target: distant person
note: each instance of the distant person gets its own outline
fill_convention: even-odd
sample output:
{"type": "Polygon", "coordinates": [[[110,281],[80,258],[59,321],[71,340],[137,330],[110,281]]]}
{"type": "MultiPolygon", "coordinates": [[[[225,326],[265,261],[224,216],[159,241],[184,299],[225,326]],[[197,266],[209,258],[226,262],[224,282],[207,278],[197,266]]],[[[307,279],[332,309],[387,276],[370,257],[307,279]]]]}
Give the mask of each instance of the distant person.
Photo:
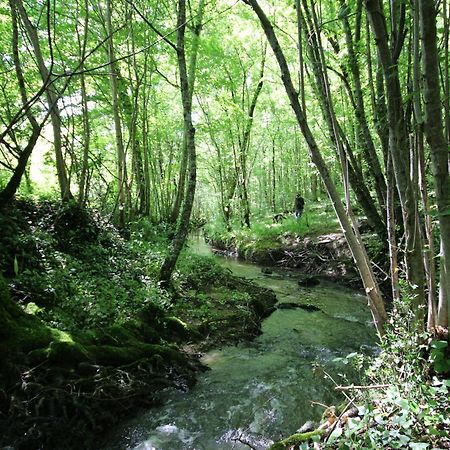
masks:
{"type": "Polygon", "coordinates": [[[299,193],[297,193],[295,198],[294,209],[294,215],[297,220],[300,219],[303,213],[304,209],[304,204],[305,202],[303,197],[301,197],[299,193]]]}

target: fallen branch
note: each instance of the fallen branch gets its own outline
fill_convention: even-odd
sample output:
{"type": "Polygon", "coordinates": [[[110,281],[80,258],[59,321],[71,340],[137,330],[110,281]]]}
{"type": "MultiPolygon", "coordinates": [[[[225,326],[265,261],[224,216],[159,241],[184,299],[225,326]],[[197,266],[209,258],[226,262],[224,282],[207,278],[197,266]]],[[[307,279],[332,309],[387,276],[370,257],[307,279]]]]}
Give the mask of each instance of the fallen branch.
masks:
{"type": "Polygon", "coordinates": [[[275,443],[270,446],[268,450],[285,450],[286,448],[299,445],[315,436],[323,436],[327,432],[326,428],[320,427],[312,431],[303,433],[297,433],[292,435],[287,438],[282,440],[275,443]]]}

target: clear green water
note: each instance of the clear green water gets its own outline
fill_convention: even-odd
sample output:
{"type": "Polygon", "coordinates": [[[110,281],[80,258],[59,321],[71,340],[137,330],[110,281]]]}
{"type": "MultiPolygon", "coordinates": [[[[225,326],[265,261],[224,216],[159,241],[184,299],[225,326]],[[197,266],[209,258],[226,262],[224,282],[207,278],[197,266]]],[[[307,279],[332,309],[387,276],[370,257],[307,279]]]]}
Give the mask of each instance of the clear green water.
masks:
{"type": "MultiPolygon", "coordinates": [[[[202,359],[211,369],[200,376],[197,384],[189,393],[167,390],[164,406],[144,413],[117,430],[107,449],[166,450],[249,450],[242,441],[259,450],[267,449],[271,442],[294,432],[307,420],[320,418],[325,407],[310,402],[330,405],[344,402],[344,398],[335,393],[333,382],[325,375],[324,371],[333,377],[337,383],[348,383],[339,376],[345,372],[352,380],[357,375],[348,373],[348,367],[333,359],[361,349],[368,351],[375,348],[375,336],[365,298],[358,294],[331,284],[324,284],[311,288],[300,288],[292,272],[278,270],[272,275],[263,275],[259,266],[219,257],[224,265],[240,276],[255,280],[260,285],[272,288],[277,294],[279,302],[315,304],[321,310],[310,312],[298,308],[277,310],[263,322],[263,334],[251,342],[209,352],[202,359]]],[[[196,244],[196,250],[200,253],[208,252],[202,242],[196,244]]]]}

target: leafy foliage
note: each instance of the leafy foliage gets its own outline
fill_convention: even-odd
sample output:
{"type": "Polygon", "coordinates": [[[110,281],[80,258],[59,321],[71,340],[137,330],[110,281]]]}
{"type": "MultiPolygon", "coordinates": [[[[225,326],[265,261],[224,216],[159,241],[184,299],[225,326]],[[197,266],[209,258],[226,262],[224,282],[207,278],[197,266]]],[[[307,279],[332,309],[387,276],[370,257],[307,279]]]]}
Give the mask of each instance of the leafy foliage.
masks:
{"type": "Polygon", "coordinates": [[[371,390],[359,395],[359,408],[357,416],[349,419],[346,427],[339,432],[331,435],[326,448],[361,450],[366,449],[408,449],[415,450],[439,448],[448,448],[450,441],[448,431],[450,427],[450,407],[448,402],[450,385],[450,380],[433,375],[434,371],[439,372],[443,367],[443,351],[447,346],[441,341],[432,341],[428,334],[411,327],[411,312],[407,300],[395,304],[386,336],[381,346],[381,353],[373,359],[366,373],[368,384],[379,385],[386,387],[371,390]]]}
{"type": "Polygon", "coordinates": [[[209,223],[205,228],[205,232],[208,238],[213,242],[222,242],[228,247],[235,247],[240,254],[244,255],[248,252],[264,250],[274,250],[281,246],[285,241],[298,239],[306,236],[310,237],[329,232],[334,232],[338,230],[339,226],[334,216],[328,203],[324,202],[323,204],[313,204],[308,206],[303,215],[299,220],[295,219],[292,214],[286,214],[285,218],[279,222],[274,222],[273,217],[268,215],[260,217],[258,221],[254,223],[251,229],[237,226],[230,231],[226,230],[220,223],[209,223]]]}
{"type": "MultiPolygon", "coordinates": [[[[47,203],[39,204],[23,203],[15,216],[23,218],[15,222],[15,232],[2,234],[1,244],[7,255],[15,255],[18,269],[11,282],[12,296],[25,307],[31,301],[41,309],[35,313],[54,327],[72,330],[88,329],[113,323],[123,323],[132,318],[149,303],[166,308],[168,301],[158,287],[155,278],[150,277],[146,264],[155,255],[124,240],[114,228],[98,215],[70,203],[61,207],[47,203]]],[[[12,257],[4,263],[11,273],[12,257]]],[[[4,221],[2,226],[11,228],[10,221],[4,221]]]]}

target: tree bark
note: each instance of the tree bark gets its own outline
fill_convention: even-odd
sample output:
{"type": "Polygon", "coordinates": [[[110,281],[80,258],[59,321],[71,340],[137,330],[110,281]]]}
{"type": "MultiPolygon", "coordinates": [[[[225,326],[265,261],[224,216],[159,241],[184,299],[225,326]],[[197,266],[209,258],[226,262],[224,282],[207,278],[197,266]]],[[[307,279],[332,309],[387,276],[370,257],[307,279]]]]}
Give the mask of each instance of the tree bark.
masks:
{"type": "Polygon", "coordinates": [[[86,81],[84,71],[84,61],[86,53],[86,49],[89,23],[89,8],[88,1],[85,0],[84,5],[85,10],[84,35],[82,41],[77,28],[77,34],[78,44],[80,51],[80,56],[81,64],[79,69],[80,73],[81,101],[83,126],[83,151],[82,162],[79,180],[79,185],[78,202],[81,206],[85,206],[87,200],[89,189],[88,177],[89,167],[89,156],[91,131],[89,117],[87,92],[86,85],[86,81]]]}
{"type": "MultiPolygon", "coordinates": [[[[194,90],[199,43],[200,43],[200,37],[203,26],[203,18],[205,6],[205,0],[200,0],[198,7],[196,21],[192,28],[193,39],[188,70],[188,76],[189,92],[191,96],[191,104],[194,90]]],[[[188,156],[187,143],[184,139],[182,150],[182,156],[180,166],[180,171],[178,179],[178,188],[176,194],[175,199],[170,218],[170,223],[176,223],[180,213],[182,202],[186,194],[185,190],[186,184],[186,175],[188,163],[188,156]]]]}
{"type": "Polygon", "coordinates": [[[30,109],[27,108],[28,101],[26,92],[26,88],[19,56],[19,42],[17,10],[14,1],[10,0],[10,6],[12,21],[12,42],[13,58],[17,80],[21,98],[22,104],[25,109],[27,118],[31,125],[32,129],[31,135],[25,148],[21,150],[19,156],[17,164],[12,176],[6,185],[0,193],[0,208],[5,206],[11,202],[19,187],[23,176],[26,170],[27,164],[32,152],[39,137],[44,124],[48,116],[39,124],[37,122],[30,109]]]}
{"type": "Polygon", "coordinates": [[[117,197],[118,219],[118,224],[119,228],[125,228],[126,214],[126,175],[125,152],[123,140],[122,127],[120,111],[118,84],[118,72],[115,61],[115,52],[113,38],[112,15],[112,9],[111,0],[106,0],[105,23],[108,36],[107,53],[108,51],[109,75],[113,115],[115,132],[117,175],[117,184],[118,192],[117,197]]]}
{"type": "Polygon", "coordinates": [[[171,277],[180,253],[185,243],[189,229],[189,224],[194,200],[196,184],[196,172],[197,174],[196,164],[195,129],[192,122],[192,93],[190,89],[194,90],[194,83],[189,83],[186,60],[185,47],[186,7],[185,0],[178,0],[177,39],[177,57],[180,76],[180,88],[183,108],[184,128],[184,132],[188,157],[188,179],[186,197],[183,206],[179,223],[176,234],[172,242],[168,253],[162,265],[160,272],[160,281],[163,288],[169,287],[171,277]]]}
{"type": "Polygon", "coordinates": [[[424,317],[425,291],[424,265],[422,255],[422,243],[418,212],[418,205],[415,188],[412,183],[409,170],[410,166],[407,133],[404,118],[403,104],[396,56],[389,46],[386,22],[379,0],[366,0],[366,8],[378,51],[378,58],[383,69],[384,78],[387,96],[387,102],[389,137],[389,150],[392,158],[398,192],[401,204],[405,236],[405,248],[406,276],[413,293],[413,307],[416,318],[419,324],[424,317]]]}
{"type": "MultiPolygon", "coordinates": [[[[350,26],[347,14],[344,14],[342,18],[349,58],[349,65],[353,80],[355,104],[356,105],[355,114],[359,127],[362,131],[363,139],[362,139],[365,158],[369,164],[369,170],[375,181],[375,188],[377,193],[378,201],[382,210],[386,209],[386,183],[371,134],[367,123],[365,109],[359,66],[355,50],[352,32],[350,26]]],[[[341,0],[341,5],[345,5],[343,0],[341,0]]]]}
{"type": "Polygon", "coordinates": [[[54,84],[50,84],[52,75],[45,63],[44,60],[36,27],[31,22],[24,7],[22,0],[13,0],[13,3],[17,8],[23,24],[31,43],[42,81],[48,86],[45,91],[52,125],[57,174],[60,190],[62,200],[65,201],[73,198],[70,188],[70,184],[66,168],[62,147],[61,119],[60,112],[57,102],[59,97],[55,89],[54,84]]]}
{"type": "Polygon", "coordinates": [[[450,310],[449,304],[450,300],[450,186],[449,163],[449,143],[444,136],[441,105],[437,43],[436,20],[436,13],[434,0],[416,0],[419,9],[422,40],[422,44],[424,83],[425,127],[426,138],[430,148],[433,174],[441,235],[440,285],[438,315],[437,325],[448,326],[450,322],[449,314],[450,310]]]}
{"type": "Polygon", "coordinates": [[[306,1],[303,0],[303,8],[305,12],[305,17],[301,14],[297,15],[302,22],[302,28],[304,32],[315,80],[315,85],[323,116],[327,124],[330,139],[335,147],[338,158],[341,158],[340,152],[345,151],[347,165],[350,184],[367,218],[369,223],[374,229],[382,241],[386,242],[386,227],[383,219],[378,211],[367,187],[363,181],[362,172],[356,159],[352,148],[346,136],[336,118],[333,101],[330,94],[329,82],[327,74],[327,67],[325,62],[317,24],[315,18],[314,11],[310,11],[306,1]]]}

